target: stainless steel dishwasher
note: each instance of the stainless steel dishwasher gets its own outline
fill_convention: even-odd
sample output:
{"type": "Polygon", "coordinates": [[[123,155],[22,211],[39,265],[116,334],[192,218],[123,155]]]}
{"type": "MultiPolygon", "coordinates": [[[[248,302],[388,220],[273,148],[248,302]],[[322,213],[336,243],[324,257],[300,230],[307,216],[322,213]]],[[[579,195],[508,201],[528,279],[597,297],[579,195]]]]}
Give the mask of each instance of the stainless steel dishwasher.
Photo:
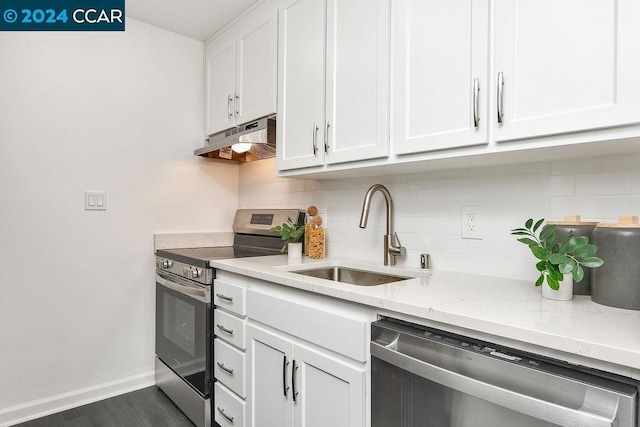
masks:
{"type": "Polygon", "coordinates": [[[545,426],[579,426],[638,427],[638,381],[518,351],[478,340],[393,319],[383,319],[372,324],[372,427],[395,427],[450,426],[460,427],[497,426],[522,427],[545,426]]]}

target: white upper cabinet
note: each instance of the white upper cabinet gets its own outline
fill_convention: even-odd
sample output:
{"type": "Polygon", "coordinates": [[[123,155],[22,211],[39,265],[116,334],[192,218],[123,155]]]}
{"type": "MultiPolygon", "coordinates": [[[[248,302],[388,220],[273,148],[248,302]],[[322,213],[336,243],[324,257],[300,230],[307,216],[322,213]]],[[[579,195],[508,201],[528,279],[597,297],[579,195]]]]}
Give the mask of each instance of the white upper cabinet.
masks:
{"type": "Polygon", "coordinates": [[[324,149],[319,129],[324,129],[324,91],[326,4],[325,0],[297,0],[282,7],[280,11],[279,52],[279,95],[277,129],[277,168],[282,170],[320,165],[324,163],[324,149]]]}
{"type": "Polygon", "coordinates": [[[495,56],[496,112],[491,118],[497,121],[501,112],[501,122],[495,125],[494,140],[499,141],[510,140],[610,127],[640,122],[640,23],[640,2],[636,0],[495,0],[495,56]]]}
{"type": "Polygon", "coordinates": [[[277,52],[277,10],[266,2],[259,6],[206,46],[205,64],[206,68],[206,131],[207,135],[239,125],[276,112],[277,72],[276,64],[277,52]]]}
{"type": "Polygon", "coordinates": [[[389,74],[389,0],[293,0],[284,5],[280,12],[279,49],[279,69],[278,142],[277,165],[278,171],[384,157],[388,156],[389,74]]]}
{"type": "Polygon", "coordinates": [[[489,86],[488,76],[489,54],[489,0],[400,0],[395,3],[394,82],[394,150],[398,155],[482,144],[488,143],[489,116],[488,112],[489,86]]]}

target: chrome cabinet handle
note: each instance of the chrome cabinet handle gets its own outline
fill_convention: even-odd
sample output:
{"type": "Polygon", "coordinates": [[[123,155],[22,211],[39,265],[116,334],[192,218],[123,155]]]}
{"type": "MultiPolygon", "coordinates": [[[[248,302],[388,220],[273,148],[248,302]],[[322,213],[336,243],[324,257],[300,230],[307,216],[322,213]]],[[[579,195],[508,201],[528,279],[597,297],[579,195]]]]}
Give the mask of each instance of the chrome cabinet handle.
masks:
{"type": "Polygon", "coordinates": [[[224,366],[224,363],[216,362],[219,368],[231,375],[233,375],[234,371],[233,369],[228,368],[224,366]]]}
{"type": "Polygon", "coordinates": [[[232,119],[233,117],[233,111],[231,105],[232,101],[233,103],[233,98],[230,94],[228,97],[228,119],[232,119]]]}
{"type": "Polygon", "coordinates": [[[292,377],[292,393],[293,401],[296,402],[298,401],[296,399],[299,393],[296,389],[295,374],[299,366],[295,364],[295,360],[293,360],[292,377]]]}
{"type": "Polygon", "coordinates": [[[289,388],[286,384],[286,369],[289,363],[287,360],[286,355],[284,355],[283,360],[283,390],[284,396],[286,399],[289,388]]]}
{"type": "Polygon", "coordinates": [[[330,124],[328,119],[326,119],[325,123],[324,142],[324,147],[325,153],[327,153],[328,155],[329,149],[329,145],[328,141],[329,135],[329,130],[330,124]]]}
{"type": "Polygon", "coordinates": [[[233,416],[229,416],[225,414],[224,409],[222,409],[219,407],[217,407],[218,412],[224,417],[232,424],[233,424],[234,417],[233,416]]]}
{"type": "Polygon", "coordinates": [[[497,93],[497,119],[498,123],[503,123],[503,93],[504,79],[503,72],[498,72],[497,93]]]}
{"type": "Polygon", "coordinates": [[[229,297],[224,295],[225,294],[217,293],[216,296],[221,299],[227,301],[231,302],[233,301],[233,297],[229,297]]]}
{"type": "Polygon", "coordinates": [[[240,114],[239,111],[238,105],[239,103],[239,96],[237,94],[233,94],[235,95],[234,108],[235,113],[234,115],[236,116],[240,114]]]}
{"type": "Polygon", "coordinates": [[[313,127],[313,134],[312,139],[313,151],[314,157],[317,153],[317,133],[319,129],[316,122],[314,122],[313,127]]]}
{"type": "Polygon", "coordinates": [[[480,119],[479,116],[479,94],[480,88],[479,83],[479,79],[475,77],[473,85],[473,113],[474,127],[478,129],[480,119]]]}
{"type": "Polygon", "coordinates": [[[226,333],[232,336],[234,331],[232,329],[228,329],[226,328],[222,325],[218,324],[216,324],[216,327],[221,331],[226,333]]]}

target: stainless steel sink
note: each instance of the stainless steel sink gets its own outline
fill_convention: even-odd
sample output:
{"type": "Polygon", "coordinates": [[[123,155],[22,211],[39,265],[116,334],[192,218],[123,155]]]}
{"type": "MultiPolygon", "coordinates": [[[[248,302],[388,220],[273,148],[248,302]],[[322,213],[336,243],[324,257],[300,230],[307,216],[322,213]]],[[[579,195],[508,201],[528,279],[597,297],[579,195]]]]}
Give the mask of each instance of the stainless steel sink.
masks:
{"type": "Polygon", "coordinates": [[[362,270],[345,267],[324,267],[297,271],[291,271],[294,273],[339,282],[352,284],[362,286],[372,286],[395,282],[408,279],[411,277],[406,277],[366,271],[362,270]]]}

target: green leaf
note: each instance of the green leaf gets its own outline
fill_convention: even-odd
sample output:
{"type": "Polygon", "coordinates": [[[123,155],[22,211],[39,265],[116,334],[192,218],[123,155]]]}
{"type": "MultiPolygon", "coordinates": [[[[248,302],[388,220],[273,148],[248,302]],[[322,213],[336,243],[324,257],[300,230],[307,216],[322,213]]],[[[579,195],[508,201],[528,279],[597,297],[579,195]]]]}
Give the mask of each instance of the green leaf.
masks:
{"type": "Polygon", "coordinates": [[[534,256],[538,259],[542,260],[546,260],[547,255],[547,251],[542,247],[538,245],[530,245],[529,247],[534,256]]]}
{"type": "Polygon", "coordinates": [[[530,232],[520,231],[514,231],[510,234],[515,235],[522,235],[531,236],[531,234],[530,232]]]}
{"type": "Polygon", "coordinates": [[[520,242],[530,246],[531,245],[538,245],[538,242],[529,238],[522,238],[520,239],[516,239],[520,242]]]}
{"type": "Polygon", "coordinates": [[[550,277],[554,278],[558,282],[562,280],[563,276],[558,267],[558,266],[548,263],[547,264],[547,270],[549,274],[549,278],[550,277]]]}
{"type": "Polygon", "coordinates": [[[544,240],[544,245],[546,249],[552,250],[556,245],[557,244],[559,235],[558,232],[554,231],[554,232],[550,233],[548,237],[544,240]]]}
{"type": "Polygon", "coordinates": [[[549,255],[548,260],[550,262],[553,264],[557,265],[562,264],[568,261],[571,258],[569,258],[563,254],[557,253],[553,253],[549,255]]]}
{"type": "Polygon", "coordinates": [[[538,278],[535,283],[535,286],[539,287],[540,286],[541,286],[544,281],[545,276],[542,273],[538,278]]]}
{"type": "Polygon", "coordinates": [[[544,261],[538,261],[540,262],[536,263],[536,269],[541,272],[545,270],[546,268],[546,261],[542,260],[544,261]]]}
{"type": "Polygon", "coordinates": [[[544,218],[543,218],[539,220],[538,220],[534,226],[533,229],[533,230],[535,233],[544,221],[544,218]]]}
{"type": "Polygon", "coordinates": [[[572,273],[574,281],[575,283],[582,281],[584,277],[584,272],[583,268],[579,265],[577,265],[577,266],[573,271],[572,273]]]}
{"type": "Polygon", "coordinates": [[[529,219],[525,222],[525,226],[527,229],[531,229],[531,228],[533,224],[533,219],[529,218],[531,219],[529,219]]]}
{"type": "Polygon", "coordinates": [[[591,257],[596,254],[597,250],[596,246],[591,244],[587,244],[587,245],[580,247],[576,249],[574,254],[576,258],[581,259],[591,257]]]}
{"type": "Polygon", "coordinates": [[[575,261],[573,259],[569,258],[567,258],[569,259],[565,262],[559,265],[559,269],[563,274],[570,273],[571,273],[576,266],[577,265],[575,261]]]}
{"type": "Polygon", "coordinates": [[[597,257],[589,257],[582,260],[580,263],[586,267],[594,268],[599,267],[604,264],[603,260],[597,257]]]}
{"type": "Polygon", "coordinates": [[[554,224],[551,225],[547,224],[542,229],[540,233],[540,240],[546,240],[549,235],[555,231],[556,225],[554,224]]]}
{"type": "Polygon", "coordinates": [[[547,282],[550,288],[554,290],[558,290],[559,288],[559,281],[553,277],[549,275],[548,277],[547,275],[547,282]]]}

